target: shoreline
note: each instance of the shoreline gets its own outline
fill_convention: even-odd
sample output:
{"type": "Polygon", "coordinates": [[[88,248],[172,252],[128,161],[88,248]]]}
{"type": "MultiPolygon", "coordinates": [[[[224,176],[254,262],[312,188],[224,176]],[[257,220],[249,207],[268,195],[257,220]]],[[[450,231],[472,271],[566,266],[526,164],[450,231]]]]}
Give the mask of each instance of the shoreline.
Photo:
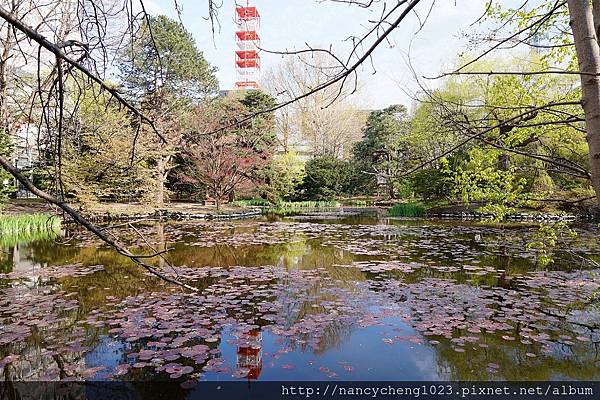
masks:
{"type": "MultiPolygon", "coordinates": [[[[240,219],[256,217],[267,214],[267,208],[259,206],[244,207],[240,206],[224,205],[218,212],[215,206],[208,206],[198,203],[190,203],[174,202],[161,207],[153,207],[135,203],[108,203],[98,204],[84,208],[75,206],[83,216],[93,222],[126,221],[145,219],[154,220],[209,220],[240,219]]],[[[491,214],[478,212],[471,209],[454,209],[450,208],[432,209],[428,211],[421,217],[392,217],[387,214],[388,206],[369,206],[365,207],[349,206],[342,206],[337,208],[315,209],[304,209],[300,208],[291,212],[289,216],[326,217],[338,217],[371,216],[381,218],[400,219],[404,218],[419,219],[482,220],[492,218],[491,214]]],[[[543,212],[539,211],[531,212],[520,211],[506,216],[503,221],[509,222],[595,222],[599,220],[599,216],[589,212],[573,213],[543,212]]],[[[39,213],[62,214],[58,208],[37,199],[23,199],[9,201],[1,213],[5,215],[23,215],[39,213]]]]}

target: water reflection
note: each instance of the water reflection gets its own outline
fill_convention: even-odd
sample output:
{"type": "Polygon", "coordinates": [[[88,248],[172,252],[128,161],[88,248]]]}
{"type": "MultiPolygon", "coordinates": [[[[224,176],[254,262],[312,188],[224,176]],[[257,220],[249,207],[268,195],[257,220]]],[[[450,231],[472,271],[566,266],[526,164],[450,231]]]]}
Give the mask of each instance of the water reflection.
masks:
{"type": "Polygon", "coordinates": [[[203,290],[200,294],[185,294],[164,285],[85,234],[70,242],[36,241],[5,246],[0,254],[2,298],[0,302],[0,365],[7,380],[63,379],[176,380],[188,388],[196,379],[311,379],[406,380],[433,379],[506,379],[515,380],[600,379],[598,296],[600,280],[596,271],[580,260],[599,253],[598,227],[579,225],[579,235],[554,252],[555,263],[549,267],[538,265],[535,254],[525,248],[536,227],[513,226],[505,227],[423,221],[408,221],[287,219],[200,223],[145,223],[128,232],[129,245],[149,245],[156,250],[172,249],[158,265],[203,290]]]}

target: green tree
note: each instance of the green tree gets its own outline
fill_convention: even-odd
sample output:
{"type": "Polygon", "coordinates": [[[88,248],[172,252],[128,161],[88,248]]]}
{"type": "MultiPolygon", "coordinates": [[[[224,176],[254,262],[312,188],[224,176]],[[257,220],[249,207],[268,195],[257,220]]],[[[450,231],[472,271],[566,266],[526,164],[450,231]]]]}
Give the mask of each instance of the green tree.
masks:
{"type": "MultiPolygon", "coordinates": [[[[425,160],[438,158],[459,143],[465,143],[453,155],[448,171],[452,174],[453,193],[461,200],[486,202],[489,208],[503,215],[508,208],[525,204],[524,199],[588,197],[592,192],[587,175],[587,149],[584,133],[581,128],[577,100],[580,95],[576,78],[570,75],[546,74],[535,76],[513,74],[489,76],[483,72],[498,68],[527,71],[538,69],[543,62],[537,54],[530,54],[528,58],[501,60],[474,63],[466,69],[467,75],[449,77],[439,89],[429,94],[411,118],[411,129],[402,139],[414,157],[411,163],[418,166],[425,160]]],[[[436,162],[433,166],[439,169],[440,164],[436,162]]],[[[430,167],[431,163],[422,166],[430,167]]]]}
{"type": "Polygon", "coordinates": [[[408,125],[408,114],[406,108],[402,105],[393,105],[384,109],[371,112],[367,120],[363,135],[362,140],[354,145],[353,158],[356,165],[364,172],[371,175],[367,185],[372,189],[376,188],[378,178],[385,180],[388,193],[390,197],[394,198],[395,194],[393,182],[393,176],[397,171],[399,163],[406,155],[401,146],[401,137],[406,134],[408,125]]]}
{"type": "Polygon", "coordinates": [[[267,183],[263,189],[265,195],[272,203],[277,203],[283,200],[292,200],[297,194],[297,190],[304,180],[305,174],[305,168],[304,164],[293,149],[287,152],[282,154],[278,154],[274,156],[266,172],[267,176],[267,183]]]}
{"type": "Polygon", "coordinates": [[[142,125],[142,133],[148,145],[148,163],[154,167],[155,191],[154,202],[160,205],[167,199],[166,186],[171,171],[176,167],[175,160],[184,145],[184,134],[193,109],[202,100],[217,91],[218,85],[215,75],[216,69],[205,60],[202,52],[198,49],[192,36],[181,24],[165,16],[156,16],[144,21],[133,41],[121,54],[119,67],[121,84],[128,89],[133,98],[139,101],[140,108],[153,119],[156,127],[168,143],[162,142],[148,125],[142,125]]]}
{"type": "Polygon", "coordinates": [[[79,105],[76,121],[69,126],[63,149],[63,181],[68,194],[84,204],[104,200],[121,201],[134,199],[147,202],[152,200],[155,182],[152,175],[152,171],[145,157],[145,149],[148,145],[141,140],[136,143],[136,133],[126,112],[110,102],[106,96],[97,96],[92,93],[92,88],[88,87],[81,92],[78,99],[79,105]],[[132,153],[135,145],[136,152],[132,153]]]}
{"type": "MultiPolygon", "coordinates": [[[[11,184],[12,180],[12,176],[7,172],[3,169],[0,169],[0,210],[2,209],[4,204],[7,199],[9,194],[12,193],[13,189],[11,184]]],[[[0,156],[6,157],[10,157],[10,148],[8,135],[4,134],[4,130],[0,129],[0,156]]]]}
{"type": "MultiPolygon", "coordinates": [[[[598,43],[600,20],[600,2],[584,0],[570,0],[558,3],[550,0],[542,0],[527,7],[511,8],[498,3],[489,8],[488,14],[492,20],[498,24],[497,33],[505,30],[520,31],[523,37],[522,43],[531,46],[540,55],[541,61],[532,71],[566,70],[579,73],[579,89],[576,98],[582,100],[576,106],[578,112],[562,115],[563,122],[568,116],[575,117],[580,123],[580,127],[584,130],[587,147],[587,163],[588,179],[594,188],[597,207],[600,203],[600,84],[597,77],[600,72],[600,49],[598,43]]],[[[551,91],[555,95],[555,100],[559,101],[563,98],[562,94],[551,91]]]]}
{"type": "Polygon", "coordinates": [[[134,98],[145,99],[148,95],[161,91],[166,91],[177,98],[198,102],[218,89],[218,82],[215,76],[216,68],[211,66],[197,47],[191,33],[184,28],[180,23],[165,16],[161,15],[144,20],[132,43],[121,52],[119,68],[121,81],[134,98]]]}

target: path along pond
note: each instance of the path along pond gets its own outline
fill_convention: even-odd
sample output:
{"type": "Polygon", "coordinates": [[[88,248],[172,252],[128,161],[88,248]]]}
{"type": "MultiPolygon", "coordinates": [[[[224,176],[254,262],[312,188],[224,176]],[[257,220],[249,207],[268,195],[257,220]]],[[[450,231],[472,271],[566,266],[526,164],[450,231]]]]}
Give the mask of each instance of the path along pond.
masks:
{"type": "Polygon", "coordinates": [[[589,260],[600,261],[600,232],[596,225],[576,225],[577,237],[559,240],[550,265],[541,266],[527,244],[534,240],[537,226],[377,219],[311,219],[298,217],[277,220],[257,219],[238,221],[179,223],[144,222],[132,229],[123,224],[118,231],[130,246],[144,247],[138,231],[154,249],[173,249],[160,262],[163,272],[202,289],[191,294],[154,278],[82,231],[69,241],[60,239],[5,245],[0,251],[0,367],[6,380],[118,380],[122,381],[173,380],[188,388],[199,380],[600,380],[600,273],[589,260]]]}

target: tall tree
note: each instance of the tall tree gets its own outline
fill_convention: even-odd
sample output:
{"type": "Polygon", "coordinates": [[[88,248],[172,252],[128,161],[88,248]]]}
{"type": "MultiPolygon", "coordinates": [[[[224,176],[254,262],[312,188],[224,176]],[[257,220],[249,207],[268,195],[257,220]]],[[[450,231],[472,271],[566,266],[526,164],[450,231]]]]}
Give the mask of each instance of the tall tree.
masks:
{"type": "MultiPolygon", "coordinates": [[[[361,111],[349,98],[350,92],[338,84],[327,88],[309,97],[303,99],[277,112],[276,119],[279,134],[280,146],[283,150],[306,148],[314,156],[330,156],[347,159],[351,154],[353,144],[359,140],[367,113],[361,111]]],[[[331,73],[336,67],[333,60],[319,53],[308,56],[289,57],[276,68],[268,72],[265,79],[267,89],[270,94],[282,101],[287,101],[327,81],[331,73]]]]}
{"type": "Polygon", "coordinates": [[[97,96],[93,95],[93,85],[83,89],[78,99],[79,107],[76,118],[69,123],[65,130],[63,170],[63,178],[66,192],[80,203],[93,203],[100,200],[121,201],[130,201],[134,199],[147,203],[152,202],[155,189],[155,182],[152,178],[152,169],[148,166],[147,153],[148,144],[139,139],[136,145],[136,156],[132,157],[131,152],[122,150],[132,148],[136,139],[136,132],[126,111],[118,108],[116,104],[111,104],[105,94],[97,96]]]}
{"type": "MultiPolygon", "coordinates": [[[[477,73],[490,75],[499,74],[531,77],[544,75],[567,74],[579,75],[581,83],[580,108],[580,115],[563,114],[565,118],[557,124],[564,124],[569,117],[572,123],[583,116],[588,148],[587,173],[589,181],[595,192],[596,205],[600,205],[600,118],[600,90],[598,74],[600,70],[600,60],[598,44],[598,26],[600,26],[600,5],[598,1],[578,0],[555,1],[551,0],[543,0],[530,4],[526,3],[519,8],[509,8],[498,2],[488,8],[488,15],[499,22],[490,41],[492,46],[476,58],[466,63],[453,73],[472,73],[467,70],[484,57],[508,44],[527,46],[540,55],[541,62],[536,65],[530,65],[530,71],[499,70],[477,73]]],[[[554,103],[562,100],[559,94],[553,102],[545,106],[540,104],[530,105],[529,109],[535,108],[541,112],[555,108],[554,103]]]]}
{"type": "Polygon", "coordinates": [[[355,144],[353,151],[355,163],[360,166],[364,173],[371,176],[371,186],[377,185],[377,181],[385,180],[388,194],[391,198],[395,197],[393,181],[401,158],[406,156],[401,147],[401,137],[407,133],[408,121],[408,114],[406,108],[402,105],[393,105],[384,109],[371,112],[367,120],[362,140],[355,144]]]}
{"type": "MultiPolygon", "coordinates": [[[[0,171],[0,211],[2,208],[3,204],[6,200],[10,192],[12,192],[12,176],[2,168],[0,171]]],[[[10,145],[8,135],[4,134],[4,129],[0,128],[0,156],[7,157],[10,155],[10,145]]]]}
{"type": "Polygon", "coordinates": [[[213,93],[219,87],[215,76],[216,68],[211,66],[204,57],[203,53],[198,48],[192,35],[181,23],[171,19],[166,16],[150,16],[143,22],[132,43],[121,51],[119,69],[122,83],[132,97],[144,99],[148,96],[164,90],[179,99],[183,99],[196,103],[213,93]]]}
{"type": "Polygon", "coordinates": [[[591,180],[596,192],[597,202],[600,206],[600,50],[599,46],[600,32],[600,1],[594,0],[592,6],[588,0],[568,0],[567,2],[571,19],[570,20],[578,61],[582,87],[582,106],[584,111],[587,131],[587,140],[589,147],[589,156],[591,171],[591,180]]]}
{"type": "Polygon", "coordinates": [[[129,48],[123,50],[119,67],[122,86],[128,89],[133,99],[139,99],[140,108],[154,120],[156,127],[168,141],[163,143],[148,126],[141,127],[149,147],[148,155],[155,168],[156,190],[154,201],[160,206],[166,199],[165,187],[169,174],[175,166],[174,159],[181,150],[186,121],[194,106],[209,95],[214,94],[218,87],[215,75],[216,68],[210,66],[197,46],[191,34],[180,23],[165,16],[147,17],[129,48]]]}

